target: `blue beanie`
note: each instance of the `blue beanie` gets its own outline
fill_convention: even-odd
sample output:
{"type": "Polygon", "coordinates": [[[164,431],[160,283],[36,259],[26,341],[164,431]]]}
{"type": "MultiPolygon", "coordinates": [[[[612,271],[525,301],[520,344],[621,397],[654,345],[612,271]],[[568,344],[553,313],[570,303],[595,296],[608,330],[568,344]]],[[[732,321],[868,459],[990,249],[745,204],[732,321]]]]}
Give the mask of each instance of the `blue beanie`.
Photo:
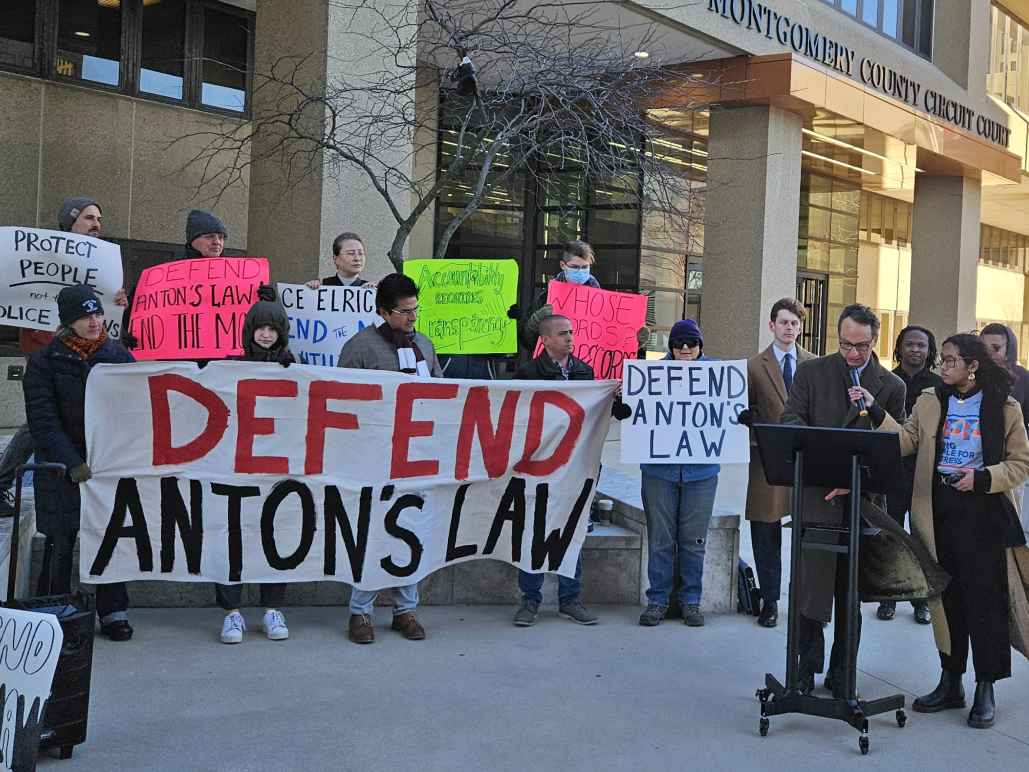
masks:
{"type": "Polygon", "coordinates": [[[700,340],[701,348],[703,350],[703,337],[700,329],[697,323],[691,319],[677,321],[673,326],[669,334],[669,347],[672,340],[681,340],[689,338],[696,338],[700,340]]]}

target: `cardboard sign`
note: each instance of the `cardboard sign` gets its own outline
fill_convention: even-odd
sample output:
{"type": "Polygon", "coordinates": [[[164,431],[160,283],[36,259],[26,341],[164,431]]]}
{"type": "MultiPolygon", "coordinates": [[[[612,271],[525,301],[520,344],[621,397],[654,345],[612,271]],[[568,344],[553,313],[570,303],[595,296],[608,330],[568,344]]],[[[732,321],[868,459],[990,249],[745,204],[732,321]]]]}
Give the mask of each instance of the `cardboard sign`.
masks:
{"type": "Polygon", "coordinates": [[[747,369],[745,360],[719,361],[654,361],[634,360],[624,362],[622,399],[632,409],[632,416],[621,423],[621,461],[628,463],[683,464],[698,463],[747,463],[749,459],[749,430],[738,422],[737,417],[748,405],[747,369]]]}
{"type": "Polygon", "coordinates": [[[92,237],[67,232],[15,227],[0,227],[0,323],[24,328],[54,331],[59,327],[57,296],[62,288],[84,283],[92,287],[104,306],[108,333],[113,337],[119,337],[121,308],[114,305],[114,293],[124,285],[120,246],[92,237]]]}
{"type": "Polygon", "coordinates": [[[290,319],[290,349],[300,362],[305,364],[335,367],[338,354],[346,342],[364,327],[384,323],[375,308],[375,289],[364,287],[323,286],[318,289],[312,289],[304,285],[277,283],[280,299],[290,319]]]}
{"type": "Polygon", "coordinates": [[[438,354],[484,354],[513,353],[517,351],[516,321],[507,316],[508,309],[517,302],[518,278],[518,264],[516,260],[432,259],[419,259],[404,262],[404,273],[413,279],[419,288],[419,316],[416,324],[417,330],[430,338],[438,354]]]}
{"type": "Polygon", "coordinates": [[[132,298],[130,330],[139,342],[133,352],[137,360],[172,359],[214,359],[240,354],[244,316],[257,300],[257,286],[270,280],[268,259],[256,257],[190,258],[157,265],[143,271],[132,298]]]}
{"type": "MultiPolygon", "coordinates": [[[[623,361],[635,358],[639,349],[637,331],[646,324],[647,296],[608,291],[565,282],[551,281],[548,286],[547,302],[552,305],[556,315],[567,316],[573,323],[574,355],[591,366],[597,379],[621,379],[623,361]]],[[[538,355],[542,348],[542,343],[538,341],[534,355],[538,355]]]]}
{"type": "Polygon", "coordinates": [[[416,582],[445,565],[481,558],[502,560],[532,572],[554,571],[572,577],[586,530],[615,388],[611,382],[545,383],[420,379],[392,372],[241,362],[213,362],[201,369],[189,362],[95,366],[86,385],[86,438],[92,478],[81,486],[80,570],[83,581],[98,583],[144,579],[229,582],[343,581],[369,591],[416,582]]]}
{"type": "Polygon", "coordinates": [[[63,644],[63,632],[57,619],[54,615],[0,607],[0,722],[0,769],[21,772],[35,769],[44,714],[63,644]]]}

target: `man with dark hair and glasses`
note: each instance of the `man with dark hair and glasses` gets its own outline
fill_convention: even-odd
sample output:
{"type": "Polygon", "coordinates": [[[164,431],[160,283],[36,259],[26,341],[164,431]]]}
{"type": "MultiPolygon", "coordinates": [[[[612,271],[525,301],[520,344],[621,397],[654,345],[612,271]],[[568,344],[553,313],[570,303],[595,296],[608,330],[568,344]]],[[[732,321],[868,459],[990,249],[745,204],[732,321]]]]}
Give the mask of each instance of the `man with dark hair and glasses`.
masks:
{"type": "MultiPolygon", "coordinates": [[[[942,385],[942,380],[934,370],[938,363],[937,342],[931,330],[918,325],[909,325],[900,331],[895,342],[893,357],[898,366],[892,372],[905,382],[906,390],[905,412],[910,415],[917,400],[923,391],[942,385]]],[[[887,495],[887,512],[903,527],[907,513],[910,509],[915,471],[915,455],[902,458],[904,474],[898,482],[897,489],[887,495]]],[[[915,621],[921,624],[930,624],[931,613],[925,600],[913,601],[915,621]]],[[[886,621],[895,619],[896,601],[882,601],[877,611],[877,618],[886,621]]]]}
{"type": "MultiPolygon", "coordinates": [[[[843,309],[838,321],[839,352],[799,364],[781,421],[785,424],[841,428],[872,428],[869,415],[861,416],[858,404],[862,392],[852,387],[850,371],[856,369],[862,386],[874,395],[876,403],[902,424],[905,417],[905,385],[900,378],[881,365],[874,351],[880,328],[879,319],[868,306],[853,304],[843,309]]],[[[824,644],[823,625],[831,621],[835,603],[835,633],[825,685],[838,699],[844,696],[843,670],[847,659],[844,642],[844,625],[848,610],[845,605],[849,559],[832,552],[819,550],[806,550],[800,559],[802,590],[800,595],[801,631],[799,644],[801,689],[808,694],[814,689],[815,672],[822,672],[824,664],[824,644]]],[[[845,492],[806,488],[804,492],[804,517],[807,521],[842,526],[848,508],[845,492]]],[[[855,655],[860,632],[860,614],[856,614],[855,655]]]]}
{"type": "MultiPolygon", "coordinates": [[[[386,276],[379,282],[376,292],[376,309],[385,322],[378,326],[367,327],[357,333],[342,348],[337,363],[337,367],[399,372],[425,377],[443,377],[432,342],[414,329],[418,311],[418,287],[410,277],[395,273],[386,276]]],[[[414,614],[419,601],[417,583],[392,588],[394,602],[392,628],[411,640],[423,640],[426,633],[414,614]]],[[[351,594],[348,633],[350,640],[356,643],[374,643],[373,607],[378,592],[362,590],[354,587],[351,594]]]]}

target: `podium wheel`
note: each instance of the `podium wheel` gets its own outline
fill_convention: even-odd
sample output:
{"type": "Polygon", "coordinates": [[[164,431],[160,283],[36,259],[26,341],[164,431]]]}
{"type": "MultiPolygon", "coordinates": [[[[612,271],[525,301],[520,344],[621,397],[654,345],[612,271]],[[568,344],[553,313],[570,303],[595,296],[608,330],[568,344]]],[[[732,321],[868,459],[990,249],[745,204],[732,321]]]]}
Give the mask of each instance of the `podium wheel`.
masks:
{"type": "Polygon", "coordinates": [[[906,712],[902,709],[898,709],[896,712],[896,720],[899,728],[904,728],[907,722],[907,717],[906,712]]]}
{"type": "Polygon", "coordinates": [[[859,745],[860,751],[862,755],[868,755],[870,747],[870,741],[868,735],[861,735],[859,738],[859,745]]]}
{"type": "Polygon", "coordinates": [[[769,725],[770,723],[768,718],[762,717],[759,722],[759,730],[760,736],[764,737],[767,736],[769,729],[769,725]]]}

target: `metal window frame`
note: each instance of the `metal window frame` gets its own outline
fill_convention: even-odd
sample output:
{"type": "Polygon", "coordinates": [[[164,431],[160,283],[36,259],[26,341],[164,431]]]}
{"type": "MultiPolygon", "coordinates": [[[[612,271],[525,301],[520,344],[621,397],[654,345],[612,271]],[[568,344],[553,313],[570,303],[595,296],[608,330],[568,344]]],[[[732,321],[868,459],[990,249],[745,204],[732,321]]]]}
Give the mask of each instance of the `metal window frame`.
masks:
{"type": "Polygon", "coordinates": [[[930,37],[929,54],[924,54],[918,50],[921,36],[921,18],[923,7],[923,0],[898,0],[898,24],[897,37],[892,37],[883,30],[884,8],[885,4],[884,0],[857,0],[856,13],[852,15],[843,9],[841,0],[824,0],[826,5],[830,5],[843,15],[854,20],[864,28],[873,31],[919,57],[928,61],[933,61],[932,50],[935,40],[936,1],[932,0],[933,6],[933,16],[930,37]],[[902,22],[904,5],[915,2],[914,30],[915,36],[913,46],[909,46],[903,41],[900,26],[902,22]],[[868,24],[863,17],[864,5],[869,2],[877,4],[877,22],[875,26],[868,24]]]}

